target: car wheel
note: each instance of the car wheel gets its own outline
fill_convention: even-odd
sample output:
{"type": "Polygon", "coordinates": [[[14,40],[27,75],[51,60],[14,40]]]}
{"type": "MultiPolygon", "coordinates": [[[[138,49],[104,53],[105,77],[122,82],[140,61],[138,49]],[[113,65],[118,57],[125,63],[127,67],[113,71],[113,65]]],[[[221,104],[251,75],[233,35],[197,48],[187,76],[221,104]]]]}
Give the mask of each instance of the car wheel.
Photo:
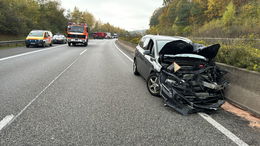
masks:
{"type": "Polygon", "coordinates": [[[154,73],[150,74],[150,75],[147,80],[147,87],[149,92],[154,96],[160,96],[160,88],[158,76],[154,73]]]}
{"type": "Polygon", "coordinates": [[[71,46],[71,43],[68,43],[68,46],[71,46]]]}
{"type": "Polygon", "coordinates": [[[134,75],[139,75],[139,73],[137,69],[137,65],[136,60],[134,60],[133,65],[133,71],[134,75]]]}
{"type": "Polygon", "coordinates": [[[50,46],[52,46],[52,43],[50,43],[50,46]]]}
{"type": "Polygon", "coordinates": [[[31,45],[26,45],[26,48],[29,48],[30,46],[31,45]]]}

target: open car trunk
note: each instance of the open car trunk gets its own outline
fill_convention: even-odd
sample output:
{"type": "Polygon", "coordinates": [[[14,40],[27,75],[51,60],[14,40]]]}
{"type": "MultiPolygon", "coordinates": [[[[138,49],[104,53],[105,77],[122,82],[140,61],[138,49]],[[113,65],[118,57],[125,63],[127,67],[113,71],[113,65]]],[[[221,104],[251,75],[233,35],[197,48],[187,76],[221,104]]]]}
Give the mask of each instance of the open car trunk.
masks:
{"type": "Polygon", "coordinates": [[[223,76],[226,72],[218,68],[213,60],[213,59],[217,54],[217,52],[220,46],[219,45],[215,45],[208,47],[194,48],[194,46],[185,42],[181,41],[175,41],[169,43],[165,45],[159,53],[160,55],[160,62],[162,65],[162,67],[159,78],[161,87],[160,90],[162,96],[165,100],[166,104],[174,109],[181,114],[186,115],[191,113],[204,111],[217,110],[224,102],[224,95],[223,91],[228,83],[222,79],[223,76]]]}

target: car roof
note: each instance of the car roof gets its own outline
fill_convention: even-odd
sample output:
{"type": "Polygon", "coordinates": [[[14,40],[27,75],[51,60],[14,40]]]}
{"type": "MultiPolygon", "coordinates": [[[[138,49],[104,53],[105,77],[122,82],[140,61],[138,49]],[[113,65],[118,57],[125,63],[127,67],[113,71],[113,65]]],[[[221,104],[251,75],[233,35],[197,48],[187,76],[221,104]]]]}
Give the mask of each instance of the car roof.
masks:
{"type": "Polygon", "coordinates": [[[189,39],[184,37],[176,36],[170,36],[156,35],[146,35],[143,37],[148,37],[154,40],[165,40],[174,41],[181,40],[188,43],[192,43],[193,42],[189,39]]]}
{"type": "Polygon", "coordinates": [[[33,31],[37,31],[46,32],[51,32],[47,30],[31,30],[33,31]]]}

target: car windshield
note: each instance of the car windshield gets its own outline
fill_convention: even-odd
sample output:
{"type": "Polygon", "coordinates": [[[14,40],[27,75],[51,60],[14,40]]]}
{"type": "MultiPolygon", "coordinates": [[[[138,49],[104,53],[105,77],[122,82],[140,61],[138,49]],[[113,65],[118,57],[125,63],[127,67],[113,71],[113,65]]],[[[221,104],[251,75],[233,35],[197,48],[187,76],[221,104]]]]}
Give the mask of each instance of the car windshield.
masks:
{"type": "Polygon", "coordinates": [[[54,35],[53,38],[65,38],[65,36],[63,35],[54,35]]]}
{"type": "Polygon", "coordinates": [[[30,32],[28,36],[35,37],[42,37],[44,32],[42,31],[33,31],[31,32],[30,32]]]}
{"type": "Polygon", "coordinates": [[[171,41],[169,40],[158,40],[157,43],[157,48],[158,48],[157,50],[159,53],[164,46],[165,45],[169,42],[171,41]]]}
{"type": "Polygon", "coordinates": [[[68,28],[68,32],[74,32],[83,33],[84,31],[84,27],[82,26],[69,26],[68,28]]]}

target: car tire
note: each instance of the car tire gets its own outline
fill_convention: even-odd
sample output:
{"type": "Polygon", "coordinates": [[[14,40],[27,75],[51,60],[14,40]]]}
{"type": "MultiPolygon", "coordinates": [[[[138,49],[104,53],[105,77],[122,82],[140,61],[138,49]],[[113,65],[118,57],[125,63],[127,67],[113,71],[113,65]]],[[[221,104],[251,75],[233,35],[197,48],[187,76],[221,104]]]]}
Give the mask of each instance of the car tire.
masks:
{"type": "Polygon", "coordinates": [[[151,73],[148,78],[147,81],[147,88],[151,95],[159,97],[160,95],[160,88],[158,75],[154,73],[151,73]]]}
{"type": "Polygon", "coordinates": [[[52,43],[50,43],[50,46],[52,46],[52,43]]]}
{"type": "Polygon", "coordinates": [[[30,46],[31,45],[26,45],[26,48],[29,48],[30,46]]]}
{"type": "Polygon", "coordinates": [[[71,46],[71,43],[68,43],[68,46],[71,46]]]}
{"type": "Polygon", "coordinates": [[[139,75],[139,73],[137,69],[137,64],[135,59],[134,58],[133,67],[133,71],[134,75],[139,75]]]}

